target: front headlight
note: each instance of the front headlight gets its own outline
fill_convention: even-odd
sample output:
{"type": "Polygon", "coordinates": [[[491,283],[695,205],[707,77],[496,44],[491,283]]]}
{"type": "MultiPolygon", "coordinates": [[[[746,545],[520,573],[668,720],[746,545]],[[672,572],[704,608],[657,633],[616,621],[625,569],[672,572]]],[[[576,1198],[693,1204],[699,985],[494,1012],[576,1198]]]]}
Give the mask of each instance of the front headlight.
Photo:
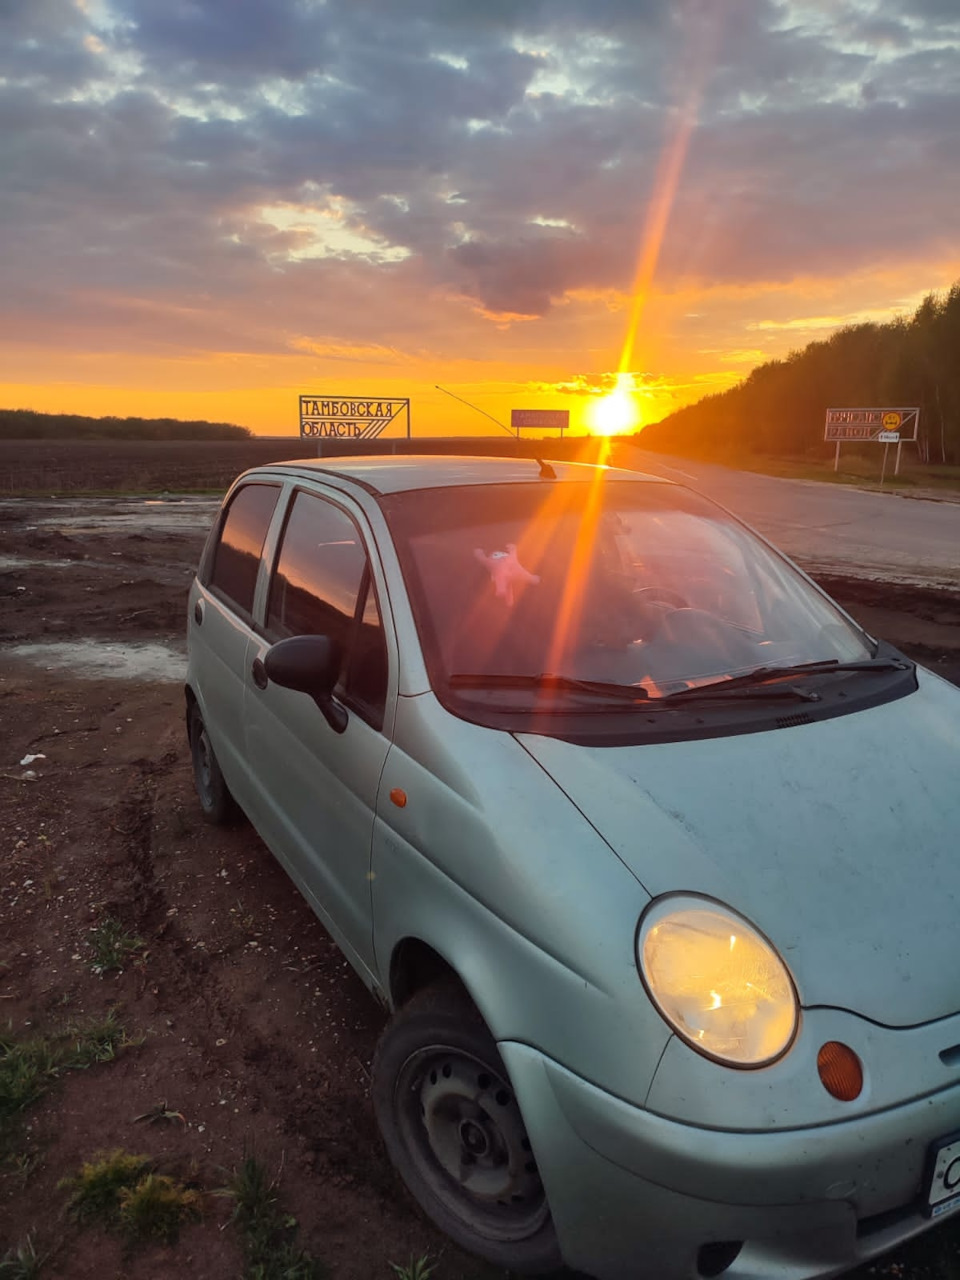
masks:
{"type": "Polygon", "coordinates": [[[653,902],[641,920],[637,936],[637,957],[641,975],[656,1007],[671,1027],[697,1051],[731,1065],[749,1067],[765,1065],[782,1055],[793,1041],[798,1019],[798,1002],[789,972],[769,942],[741,917],[720,904],[691,895],[676,895],[653,902]]]}

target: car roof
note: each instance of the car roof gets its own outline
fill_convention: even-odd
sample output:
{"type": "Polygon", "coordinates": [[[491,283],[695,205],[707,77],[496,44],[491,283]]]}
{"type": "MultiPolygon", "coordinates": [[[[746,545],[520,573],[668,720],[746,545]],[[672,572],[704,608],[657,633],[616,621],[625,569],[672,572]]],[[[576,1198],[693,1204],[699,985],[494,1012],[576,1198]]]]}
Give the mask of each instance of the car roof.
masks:
{"type": "MultiPolygon", "coordinates": [[[[366,455],[294,460],[269,464],[268,470],[280,469],[307,478],[321,479],[326,475],[347,479],[374,493],[387,494],[413,490],[471,485],[531,483],[541,476],[541,460],[533,458],[418,454],[414,455],[366,455]]],[[[659,476],[618,468],[601,468],[592,464],[562,462],[549,460],[545,463],[552,469],[557,480],[587,482],[601,469],[612,479],[644,482],[673,483],[659,476]]]]}

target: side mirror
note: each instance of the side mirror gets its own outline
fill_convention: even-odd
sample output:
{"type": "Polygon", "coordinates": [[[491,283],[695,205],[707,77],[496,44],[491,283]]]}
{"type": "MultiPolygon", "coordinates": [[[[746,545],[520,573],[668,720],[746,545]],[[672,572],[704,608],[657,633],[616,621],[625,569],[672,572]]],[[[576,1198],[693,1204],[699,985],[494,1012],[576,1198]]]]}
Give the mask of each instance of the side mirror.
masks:
{"type": "Polygon", "coordinates": [[[263,665],[268,679],[283,687],[302,692],[311,696],[334,731],[341,734],[349,723],[346,709],[334,699],[332,693],[340,672],[342,655],[340,645],[330,637],[323,635],[293,636],[276,643],[264,654],[263,665]]]}

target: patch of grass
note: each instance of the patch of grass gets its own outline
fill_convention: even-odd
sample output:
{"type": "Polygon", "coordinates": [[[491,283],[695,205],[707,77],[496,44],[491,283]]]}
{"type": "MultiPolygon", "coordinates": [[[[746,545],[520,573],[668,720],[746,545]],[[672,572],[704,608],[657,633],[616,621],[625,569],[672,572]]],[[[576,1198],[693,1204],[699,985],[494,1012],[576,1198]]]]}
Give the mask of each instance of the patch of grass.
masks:
{"type": "Polygon", "coordinates": [[[37,1253],[32,1234],[28,1234],[22,1242],[6,1251],[0,1261],[0,1279],[5,1280],[35,1280],[39,1275],[44,1259],[37,1253]]]}
{"type": "Polygon", "coordinates": [[[112,1010],[105,1018],[80,1024],[72,1024],[58,1032],[25,1036],[10,1031],[0,1033],[0,1129],[14,1116],[39,1099],[65,1071],[85,1069],[95,1064],[112,1060],[120,1049],[130,1043],[122,1026],[117,1021],[112,1010]]]}
{"type": "Polygon", "coordinates": [[[122,971],[128,959],[144,947],[144,940],[137,935],[127,932],[120,921],[115,916],[107,915],[95,926],[91,929],[88,941],[93,953],[90,967],[93,972],[101,976],[114,970],[122,971]]]}
{"type": "MultiPolygon", "coordinates": [[[[802,457],[746,455],[724,463],[738,469],[787,478],[810,479],[828,483],[879,488],[882,470],[882,450],[875,448],[868,456],[848,451],[841,453],[840,470],[835,473],[833,453],[828,457],[802,457]]],[[[888,458],[883,490],[891,490],[916,488],[960,491],[960,467],[938,464],[921,464],[905,451],[899,476],[894,476],[895,455],[892,449],[888,458]]]]}
{"type": "Polygon", "coordinates": [[[84,1163],[78,1174],[61,1182],[59,1187],[70,1191],[66,1211],[74,1221],[82,1225],[97,1223],[123,1236],[128,1247],[156,1240],[168,1244],[175,1242],[183,1225],[202,1216],[203,1194],[168,1175],[157,1173],[150,1157],[117,1149],[112,1151],[97,1153],[92,1160],[84,1163]]]}
{"type": "Polygon", "coordinates": [[[84,1162],[78,1174],[59,1183],[60,1188],[70,1191],[66,1212],[78,1223],[98,1222],[109,1227],[115,1227],[119,1221],[121,1192],[132,1190],[146,1175],[151,1166],[150,1157],[116,1149],[109,1152],[100,1152],[90,1161],[84,1162]]]}
{"type": "Polygon", "coordinates": [[[178,1237],[181,1226],[202,1216],[202,1197],[199,1191],[187,1187],[166,1175],[150,1173],[132,1186],[123,1187],[118,1194],[118,1218],[120,1230],[130,1244],[156,1240],[166,1243],[174,1243],[178,1237]]]}
{"type": "Polygon", "coordinates": [[[428,1254],[416,1259],[411,1258],[406,1266],[391,1262],[389,1265],[399,1280],[428,1280],[436,1268],[436,1263],[432,1261],[428,1254]]]}
{"type": "Polygon", "coordinates": [[[296,1240],[297,1224],[293,1217],[283,1212],[278,1200],[276,1179],[271,1181],[263,1164],[252,1155],[246,1157],[224,1191],[235,1200],[232,1219],[240,1232],[244,1266],[243,1280],[325,1280],[329,1273],[325,1265],[297,1246],[296,1240]]]}

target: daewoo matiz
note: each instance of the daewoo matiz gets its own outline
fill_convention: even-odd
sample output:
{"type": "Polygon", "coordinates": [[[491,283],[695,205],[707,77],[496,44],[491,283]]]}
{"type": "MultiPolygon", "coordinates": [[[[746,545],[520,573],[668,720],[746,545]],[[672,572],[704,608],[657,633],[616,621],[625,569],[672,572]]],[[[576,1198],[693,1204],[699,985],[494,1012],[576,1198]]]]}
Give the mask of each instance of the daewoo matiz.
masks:
{"type": "Polygon", "coordinates": [[[545,1273],[563,1263],[603,1280],[835,1276],[960,1208],[960,692],[868,636],[795,567],[725,511],[686,488],[639,473],[518,458],[362,457],[272,465],[241,475],[227,496],[190,594],[187,715],[197,788],[207,818],[225,820],[234,802],[247,815],[366,983],[392,1010],[373,1065],[373,1100],[390,1156],[424,1211],[465,1248],[516,1272],[545,1273]]]}

